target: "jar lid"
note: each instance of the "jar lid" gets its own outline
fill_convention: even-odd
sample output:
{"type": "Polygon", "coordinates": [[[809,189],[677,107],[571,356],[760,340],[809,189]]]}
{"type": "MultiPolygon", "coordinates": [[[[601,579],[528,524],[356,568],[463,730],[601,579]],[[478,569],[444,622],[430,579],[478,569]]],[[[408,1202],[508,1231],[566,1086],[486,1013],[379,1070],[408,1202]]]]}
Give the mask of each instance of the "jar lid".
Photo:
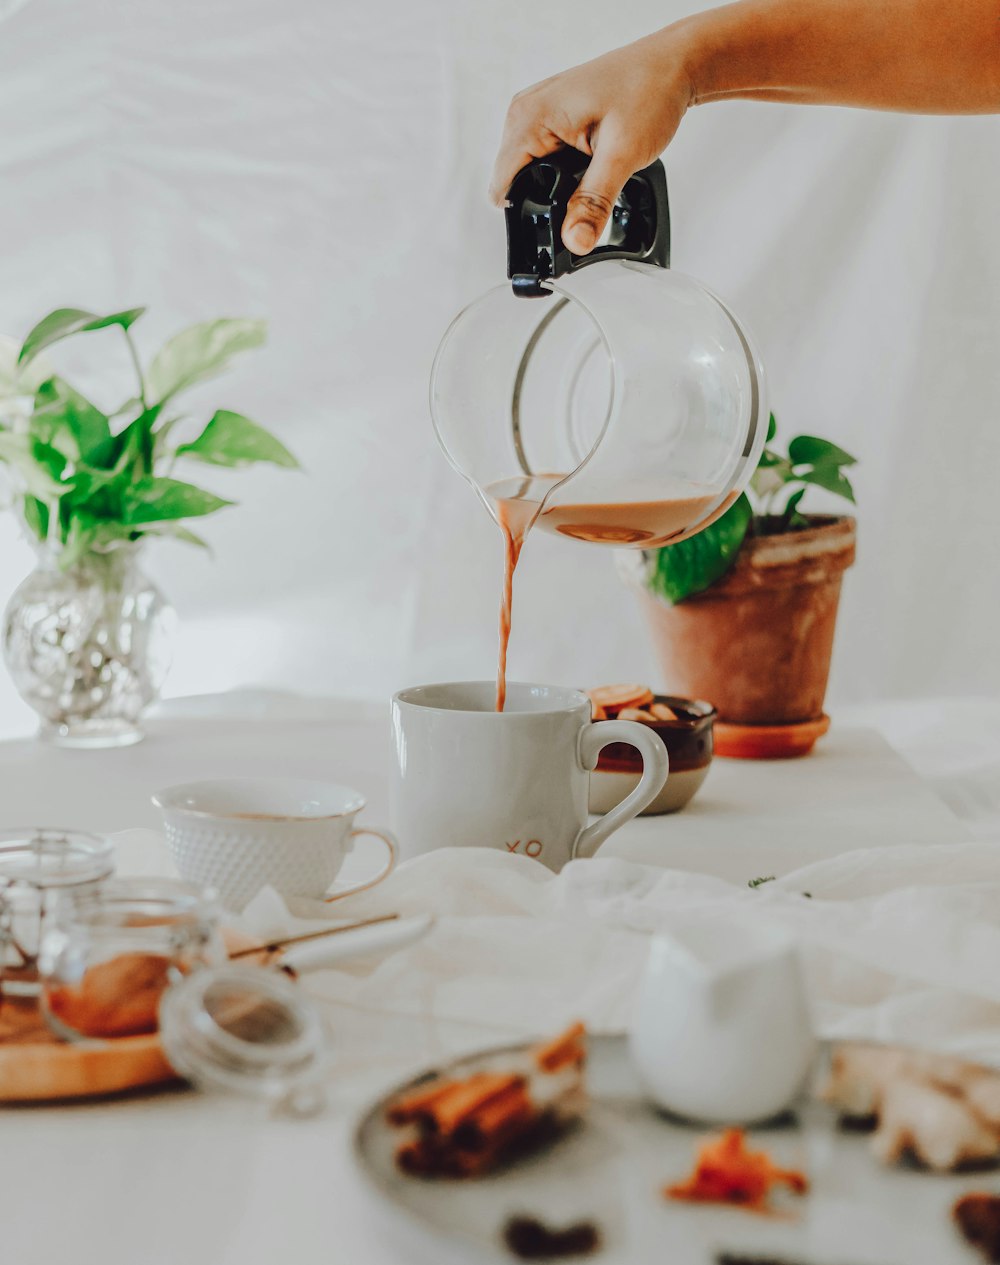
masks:
{"type": "Polygon", "coordinates": [[[101,930],[117,928],[136,929],[217,923],[221,917],[214,891],[185,880],[166,877],[111,878],[93,892],[77,896],[62,916],[63,924],[101,930]]]}
{"type": "Polygon", "coordinates": [[[0,885],[20,883],[41,889],[62,888],[98,881],[110,876],[114,870],[114,849],[108,839],[80,831],[49,827],[30,827],[0,830],[0,885]]]}
{"type": "Polygon", "coordinates": [[[317,1078],[328,1058],[328,1039],[318,1011],[288,978],[265,968],[232,965],[198,971],[168,989],[160,1003],[160,1034],[165,1053],[175,1070],[201,1088],[215,1088],[285,1103],[299,1114],[312,1114],[323,1104],[317,1078]]]}

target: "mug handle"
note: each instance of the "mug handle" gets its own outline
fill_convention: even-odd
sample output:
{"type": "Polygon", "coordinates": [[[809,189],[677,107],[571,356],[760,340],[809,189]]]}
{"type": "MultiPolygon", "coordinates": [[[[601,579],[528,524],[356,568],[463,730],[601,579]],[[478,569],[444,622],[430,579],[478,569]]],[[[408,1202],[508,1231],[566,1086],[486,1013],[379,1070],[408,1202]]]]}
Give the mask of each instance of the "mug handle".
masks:
{"type": "Polygon", "coordinates": [[[367,827],[352,829],[349,838],[352,840],[362,835],[369,835],[379,838],[385,845],[388,852],[388,859],[385,868],[374,877],[363,881],[349,888],[323,898],[326,904],[367,890],[381,883],[395,868],[398,858],[398,843],[390,831],[367,827]]]}
{"type": "Polygon", "coordinates": [[[592,772],[596,766],[601,750],[610,743],[621,742],[636,748],[642,756],[643,768],[640,782],[624,800],[598,821],[581,831],[571,849],[571,859],[592,856],[599,846],[616,830],[648,806],[659,793],[666,781],[669,770],[669,758],[665,744],[655,731],[636,721],[610,720],[590,723],[581,730],[579,745],[579,760],[585,769],[592,772]]]}

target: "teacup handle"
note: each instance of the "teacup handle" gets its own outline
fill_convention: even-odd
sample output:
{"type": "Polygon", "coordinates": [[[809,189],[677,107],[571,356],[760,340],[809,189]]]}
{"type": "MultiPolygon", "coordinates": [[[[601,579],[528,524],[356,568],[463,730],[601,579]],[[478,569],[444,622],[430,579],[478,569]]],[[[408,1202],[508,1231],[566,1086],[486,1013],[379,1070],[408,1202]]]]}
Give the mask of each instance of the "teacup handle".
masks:
{"type": "Polygon", "coordinates": [[[327,903],[368,890],[383,881],[394,870],[398,857],[398,843],[390,831],[368,827],[360,827],[352,830],[349,837],[352,840],[362,835],[371,835],[381,840],[387,848],[388,858],[385,868],[375,876],[345,890],[339,891],[323,899],[327,903]]]}
{"type": "Polygon", "coordinates": [[[599,846],[616,830],[648,806],[660,792],[668,776],[669,760],[667,749],[659,735],[647,726],[635,721],[610,720],[590,723],[581,730],[579,745],[579,759],[584,768],[591,772],[596,767],[601,750],[612,743],[621,742],[636,748],[643,758],[643,769],[639,784],[622,802],[596,822],[580,832],[571,851],[571,859],[592,856],[599,846]]]}

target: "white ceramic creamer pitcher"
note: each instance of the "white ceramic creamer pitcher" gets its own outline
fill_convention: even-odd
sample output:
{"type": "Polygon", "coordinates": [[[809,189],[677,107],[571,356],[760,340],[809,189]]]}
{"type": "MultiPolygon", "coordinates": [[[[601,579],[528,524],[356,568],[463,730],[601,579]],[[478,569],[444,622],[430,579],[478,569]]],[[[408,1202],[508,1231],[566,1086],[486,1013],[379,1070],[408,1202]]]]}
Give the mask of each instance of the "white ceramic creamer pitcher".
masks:
{"type": "Polygon", "coordinates": [[[780,929],[747,922],[709,919],[654,938],[641,984],[630,1034],[630,1048],[641,1079],[651,1098],[663,1109],[693,1120],[734,1125],[769,1120],[791,1105],[802,1090],[815,1053],[815,1042],[801,970],[792,937],[780,929]]]}

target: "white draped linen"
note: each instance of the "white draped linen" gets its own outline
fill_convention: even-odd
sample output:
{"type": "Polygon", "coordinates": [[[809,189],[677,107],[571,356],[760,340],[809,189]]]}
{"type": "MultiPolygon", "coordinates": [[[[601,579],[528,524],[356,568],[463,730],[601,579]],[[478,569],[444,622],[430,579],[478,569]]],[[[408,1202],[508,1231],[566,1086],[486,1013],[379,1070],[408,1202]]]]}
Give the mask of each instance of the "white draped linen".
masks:
{"type": "MultiPolygon", "coordinates": [[[[1000,987],[994,965],[1000,956],[1000,881],[995,842],[866,850],[810,865],[755,889],[704,876],[641,865],[616,858],[573,862],[557,877],[526,859],[486,850],[441,850],[406,864],[376,890],[349,900],[350,917],[436,913],[438,923],[424,941],[380,960],[372,959],[308,977],[305,985],[335,1016],[345,1057],[353,1045],[349,1015],[356,1011],[405,1017],[426,1026],[454,1023],[497,1034],[495,1039],[547,1031],[581,1017],[594,1031],[620,1031],[628,1026],[650,936],[696,919],[701,926],[738,918],[786,926],[801,947],[816,1029],[825,1037],[856,1037],[944,1049],[1000,1066],[1000,987]]],[[[258,896],[242,917],[249,928],[267,938],[314,925],[291,917],[270,888],[258,896]]],[[[301,902],[294,912],[329,919],[331,908],[301,902]]],[[[364,1073],[364,1049],[359,1046],[357,1067],[343,1068],[340,1080],[364,1073]]]]}

